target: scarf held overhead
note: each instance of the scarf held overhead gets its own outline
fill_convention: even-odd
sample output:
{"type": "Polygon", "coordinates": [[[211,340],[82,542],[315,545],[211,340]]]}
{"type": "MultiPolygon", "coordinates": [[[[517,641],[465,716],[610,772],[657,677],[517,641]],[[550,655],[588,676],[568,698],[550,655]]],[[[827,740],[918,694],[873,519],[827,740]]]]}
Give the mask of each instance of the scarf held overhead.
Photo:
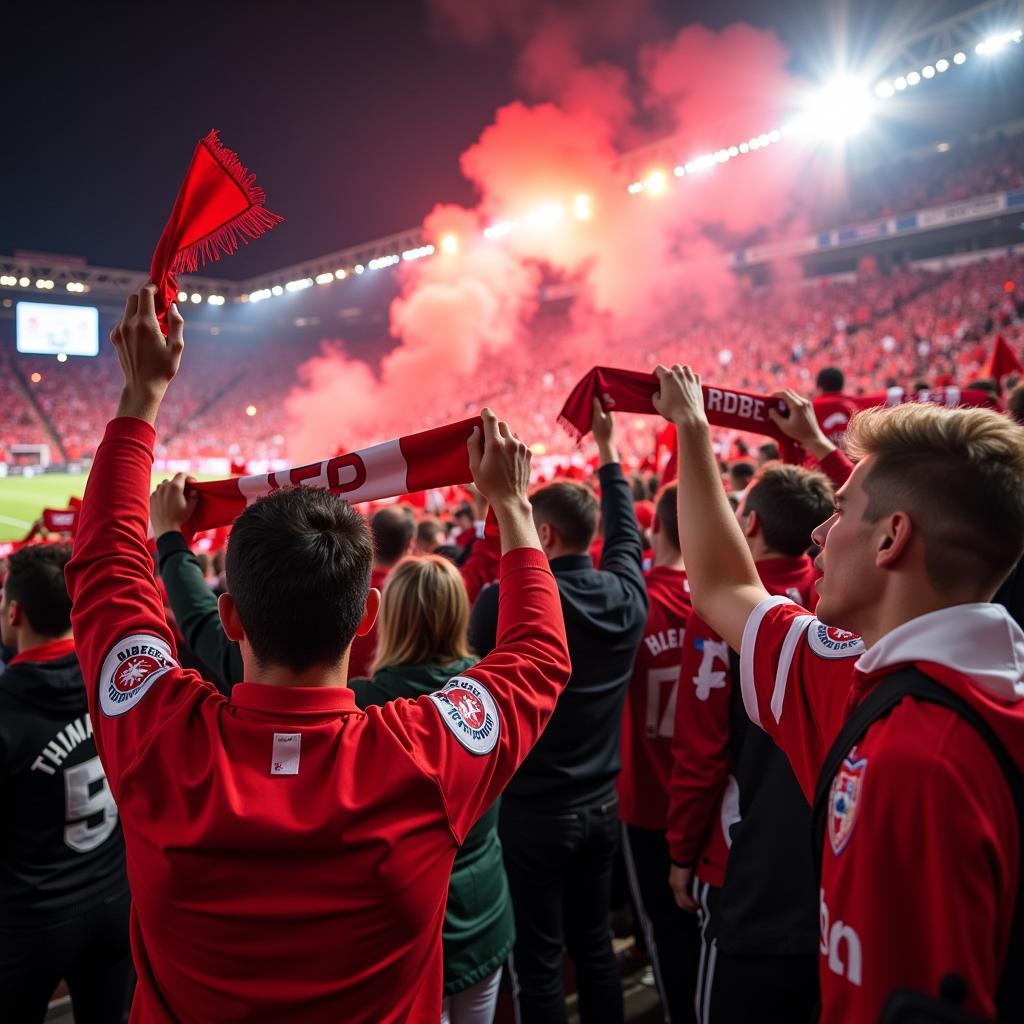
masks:
{"type": "Polygon", "coordinates": [[[324,487],[354,503],[397,497],[407,493],[471,482],[467,442],[475,426],[482,428],[482,421],[476,417],[381,443],[368,448],[304,466],[265,474],[195,484],[190,492],[198,495],[198,505],[186,528],[187,534],[229,525],[250,504],[275,490],[289,486],[324,487]]]}
{"type": "Polygon", "coordinates": [[[221,253],[230,254],[238,249],[239,241],[258,238],[283,218],[265,209],[265,194],[233,152],[221,144],[215,129],[198,143],[168,221],[155,250],[149,276],[157,287],[156,310],[162,330],[167,333],[166,310],[177,297],[178,285],[174,275],[181,273],[193,273],[210,259],[219,260],[221,253]]]}

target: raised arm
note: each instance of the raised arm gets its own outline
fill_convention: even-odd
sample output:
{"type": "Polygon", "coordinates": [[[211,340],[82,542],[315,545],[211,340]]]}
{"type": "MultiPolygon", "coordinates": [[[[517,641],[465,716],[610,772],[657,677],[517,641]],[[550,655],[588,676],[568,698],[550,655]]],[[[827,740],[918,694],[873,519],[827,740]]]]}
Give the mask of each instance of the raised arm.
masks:
{"type": "Polygon", "coordinates": [[[621,582],[627,599],[640,597],[645,612],[647,607],[647,592],[643,577],[643,542],[636,516],[632,493],[623,475],[615,437],[614,415],[604,408],[600,400],[595,398],[593,402],[593,436],[598,449],[599,461],[598,476],[601,488],[601,510],[604,539],[599,569],[615,574],[621,582]]]}
{"type": "Polygon", "coordinates": [[[228,693],[234,684],[243,680],[244,672],[239,645],[228,638],[220,621],[216,598],[207,584],[199,563],[185,539],[181,529],[194,512],[196,499],[186,497],[186,485],[192,481],[183,472],[158,485],[150,499],[150,521],[156,539],[159,570],[166,589],[171,608],[187,645],[217,677],[212,680],[223,693],[228,693]]]}
{"type": "Polygon", "coordinates": [[[124,316],[111,334],[124,375],[124,387],[115,418],[108,425],[92,467],[78,523],[73,556],[65,571],[72,604],[71,617],[98,748],[115,796],[119,795],[121,779],[171,708],[202,684],[197,675],[178,670],[173,637],[166,621],[146,541],[149,522],[149,494],[157,413],[167,386],[176,373],[184,346],[182,318],[173,307],[169,313],[170,332],[166,339],[159,330],[154,307],[155,287],[150,284],[128,298],[124,316]]]}
{"type": "Polygon", "coordinates": [[[496,647],[484,659],[436,693],[413,702],[393,701],[379,711],[395,732],[402,734],[411,753],[438,784],[454,835],[460,841],[506,785],[541,734],[569,677],[570,664],[558,591],[539,542],[528,497],[530,450],[486,409],[483,418],[486,445],[478,435],[470,441],[470,465],[479,489],[488,496],[499,525],[502,549],[496,647]]]}
{"type": "Polygon", "coordinates": [[[815,458],[822,470],[837,490],[845,484],[853,469],[853,464],[840,449],[836,447],[823,432],[816,417],[812,403],[789,388],[775,393],[775,397],[783,399],[788,406],[789,416],[782,416],[777,410],[769,409],[768,415],[784,434],[801,445],[815,458]]]}
{"type": "Polygon", "coordinates": [[[751,554],[722,487],[704,408],[699,376],[690,367],[674,366],[671,370],[659,365],[655,371],[661,388],[652,399],[657,411],[676,426],[678,441],[678,504],[680,539],[694,609],[735,651],[740,649],[744,628],[753,609],[768,596],[757,574],[751,554]]]}

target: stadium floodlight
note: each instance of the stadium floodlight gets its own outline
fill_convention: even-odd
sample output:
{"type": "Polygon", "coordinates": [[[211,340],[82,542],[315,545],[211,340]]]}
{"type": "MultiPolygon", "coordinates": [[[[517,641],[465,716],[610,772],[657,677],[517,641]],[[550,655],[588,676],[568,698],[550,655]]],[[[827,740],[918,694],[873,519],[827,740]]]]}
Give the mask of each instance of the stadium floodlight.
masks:
{"type": "Polygon", "coordinates": [[[272,291],[268,287],[252,291],[249,296],[249,302],[253,303],[257,303],[271,297],[272,291]]]}
{"type": "Polygon", "coordinates": [[[308,278],[299,279],[289,282],[285,285],[285,289],[290,293],[300,291],[313,286],[313,278],[308,278]]]}
{"type": "Polygon", "coordinates": [[[402,253],[402,259],[406,261],[414,261],[434,254],[436,248],[431,244],[427,244],[422,246],[407,250],[402,253]]]}
{"type": "Polygon", "coordinates": [[[188,293],[184,291],[179,291],[176,299],[180,302],[186,302],[188,299],[188,293]]]}
{"type": "Polygon", "coordinates": [[[684,165],[676,165],[673,170],[674,177],[680,178],[685,176],[687,172],[684,165]]]}
{"type": "Polygon", "coordinates": [[[198,304],[202,301],[202,297],[200,293],[192,293],[190,297],[190,301],[194,304],[198,304]]]}
{"type": "Polygon", "coordinates": [[[358,275],[362,275],[364,273],[365,269],[364,265],[360,264],[356,264],[353,268],[354,273],[358,275]]]}
{"type": "Polygon", "coordinates": [[[28,287],[31,283],[29,277],[22,277],[18,279],[19,286],[24,287],[28,287]]]}
{"type": "Polygon", "coordinates": [[[941,58],[935,62],[935,68],[938,73],[943,73],[949,69],[951,63],[945,58],[941,58]]]}
{"type": "Polygon", "coordinates": [[[215,306],[223,306],[225,303],[225,299],[222,295],[212,294],[207,297],[208,304],[215,306]]]}
{"type": "Polygon", "coordinates": [[[655,169],[648,174],[644,180],[644,188],[650,194],[656,196],[663,194],[667,188],[667,175],[663,170],[655,169]]]}
{"type": "Polygon", "coordinates": [[[975,46],[975,52],[980,55],[993,56],[999,53],[1010,43],[1020,43],[1022,38],[1022,32],[1019,28],[998,33],[994,33],[975,46]]]}
{"type": "Polygon", "coordinates": [[[740,152],[739,148],[734,145],[730,146],[728,150],[730,157],[734,158],[738,156],[740,152]]]}
{"type": "Polygon", "coordinates": [[[903,76],[899,76],[894,79],[893,86],[898,91],[904,91],[907,87],[907,79],[903,76]]]}
{"type": "Polygon", "coordinates": [[[440,240],[440,250],[447,255],[453,255],[458,252],[459,246],[459,241],[457,236],[451,232],[443,236],[440,240]]]}
{"type": "Polygon", "coordinates": [[[391,254],[371,259],[368,264],[368,269],[372,270],[376,270],[392,266],[400,261],[400,256],[396,254],[391,254]]]}
{"type": "Polygon", "coordinates": [[[894,87],[889,81],[884,81],[877,84],[875,88],[875,95],[882,99],[887,99],[892,97],[895,93],[894,87]]]}
{"type": "Polygon", "coordinates": [[[911,86],[915,86],[921,82],[921,76],[917,71],[912,71],[906,76],[908,85],[911,86]]]}
{"type": "Polygon", "coordinates": [[[344,280],[347,276],[347,271],[343,268],[338,268],[334,273],[334,277],[338,280],[344,280]]]}
{"type": "Polygon", "coordinates": [[[269,290],[273,296],[281,296],[284,291],[283,287],[280,285],[275,285],[269,290]]]}
{"type": "MultiPolygon", "coordinates": [[[[863,81],[849,76],[840,76],[828,82],[807,99],[801,112],[789,126],[793,129],[812,138],[842,140],[859,132],[867,126],[872,112],[872,100],[870,91],[863,81]]],[[[766,145],[770,137],[761,136],[751,140],[751,150],[766,145]]],[[[893,84],[898,88],[900,79],[893,84]]]]}
{"type": "Polygon", "coordinates": [[[58,362],[63,363],[67,361],[67,354],[64,352],[59,352],[56,357],[58,362]]]}
{"type": "Polygon", "coordinates": [[[525,218],[526,222],[530,227],[541,230],[555,227],[563,221],[565,214],[565,209],[560,203],[550,202],[541,205],[530,211],[525,218]]]}
{"type": "Polygon", "coordinates": [[[966,54],[962,51],[955,53],[953,60],[954,65],[962,65],[966,62],[967,58],[966,54]]]}
{"type": "Polygon", "coordinates": [[[589,220],[593,217],[592,201],[590,195],[584,193],[580,193],[575,196],[573,203],[573,212],[576,219],[581,220],[589,220]]]}
{"type": "Polygon", "coordinates": [[[317,284],[323,285],[332,283],[335,279],[334,273],[329,272],[324,272],[317,275],[315,279],[317,284]]]}
{"type": "Polygon", "coordinates": [[[502,220],[494,223],[485,228],[483,232],[484,236],[491,239],[504,237],[518,227],[517,222],[510,220],[502,220]]]}
{"type": "Polygon", "coordinates": [[[644,187],[642,181],[634,181],[627,186],[627,191],[631,194],[636,194],[642,191],[644,187]]]}
{"type": "Polygon", "coordinates": [[[921,75],[926,79],[930,79],[934,77],[936,73],[935,69],[932,65],[927,65],[922,68],[921,75]]]}
{"type": "Polygon", "coordinates": [[[257,410],[256,406],[250,404],[246,407],[245,411],[247,416],[252,417],[257,414],[257,410]]]}

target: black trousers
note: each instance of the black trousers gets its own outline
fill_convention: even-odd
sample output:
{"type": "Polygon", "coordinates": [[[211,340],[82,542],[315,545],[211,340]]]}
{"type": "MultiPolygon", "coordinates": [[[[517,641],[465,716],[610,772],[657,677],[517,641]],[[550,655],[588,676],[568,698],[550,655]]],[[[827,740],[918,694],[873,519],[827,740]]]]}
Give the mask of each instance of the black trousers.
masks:
{"type": "Polygon", "coordinates": [[[675,1024],[693,1024],[698,962],[701,949],[701,936],[697,916],[678,908],[668,881],[671,862],[665,832],[624,825],[626,841],[624,852],[633,899],[637,907],[667,1020],[675,1024]]]}
{"type": "Polygon", "coordinates": [[[128,927],[130,896],[125,892],[75,917],[41,928],[0,928],[0,1018],[19,1024],[35,1024],[44,1020],[50,998],[62,978],[68,983],[76,1024],[120,1024],[125,1018],[133,976],[128,927]]]}
{"type": "Polygon", "coordinates": [[[580,1017],[584,1023],[620,1024],[624,1016],[621,980],[613,953],[609,923],[612,869],[621,836],[615,800],[576,811],[556,814],[530,813],[527,808],[510,807],[507,799],[502,804],[500,832],[515,915],[517,938],[510,967],[519,1020],[527,1024],[563,1024],[567,1019],[562,969],[563,951],[567,948],[575,969],[580,1017]]]}
{"type": "Polygon", "coordinates": [[[723,952],[707,934],[707,921],[714,916],[717,891],[695,879],[694,896],[701,908],[702,940],[696,1007],[698,1024],[748,1024],[753,1021],[763,1024],[812,1024],[817,1018],[819,987],[817,953],[802,955],[733,954],[723,952]]]}

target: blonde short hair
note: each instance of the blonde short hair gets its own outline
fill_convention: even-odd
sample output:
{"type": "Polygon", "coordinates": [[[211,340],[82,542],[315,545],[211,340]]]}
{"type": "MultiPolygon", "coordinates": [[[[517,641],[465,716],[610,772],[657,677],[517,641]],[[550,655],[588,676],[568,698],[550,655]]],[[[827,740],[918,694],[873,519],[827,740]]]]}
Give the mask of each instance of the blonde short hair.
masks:
{"type": "Polygon", "coordinates": [[[470,656],[467,638],[469,606],[464,583],[458,571],[449,560],[436,556],[403,558],[390,572],[385,582],[380,613],[377,648],[371,672],[390,666],[428,664],[448,665],[470,656]]]}
{"type": "Polygon", "coordinates": [[[865,410],[852,419],[845,439],[850,458],[872,457],[864,485],[868,497],[867,519],[873,522],[899,509],[907,512],[925,539],[926,567],[931,584],[940,591],[949,589],[951,583],[974,581],[994,591],[1024,553],[1024,428],[993,410],[978,408],[947,409],[930,404],[907,404],[896,407],[865,410]]]}

